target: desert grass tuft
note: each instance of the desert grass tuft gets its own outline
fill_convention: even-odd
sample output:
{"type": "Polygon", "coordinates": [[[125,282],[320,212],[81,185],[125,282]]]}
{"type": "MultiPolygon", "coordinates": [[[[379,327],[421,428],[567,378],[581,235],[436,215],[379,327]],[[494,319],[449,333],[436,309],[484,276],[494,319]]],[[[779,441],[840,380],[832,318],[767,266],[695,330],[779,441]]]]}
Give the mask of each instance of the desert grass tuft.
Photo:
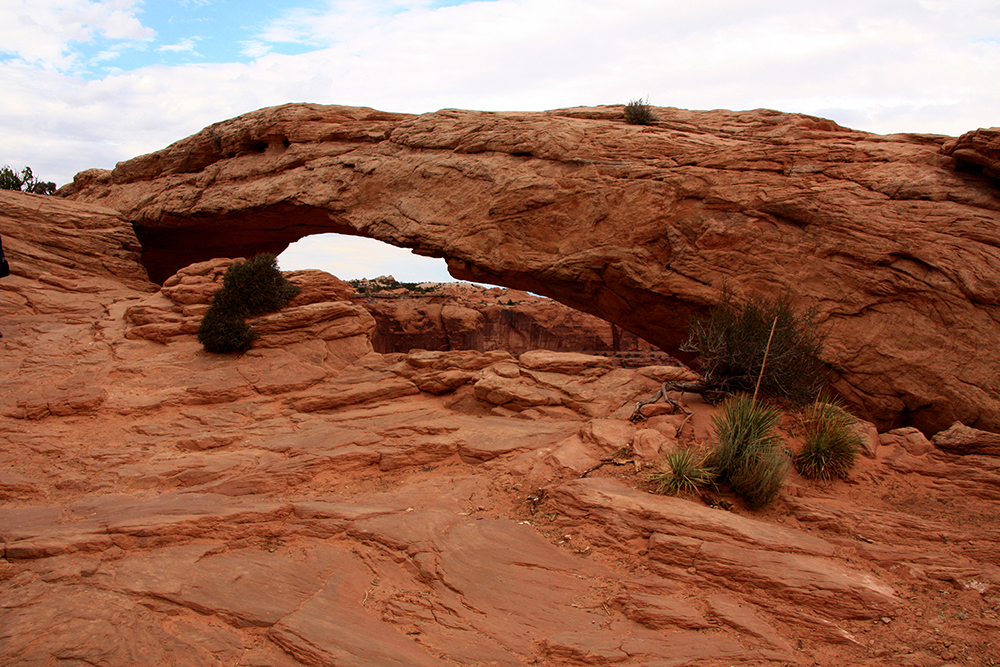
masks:
{"type": "Polygon", "coordinates": [[[718,442],[707,463],[717,471],[720,481],[727,482],[747,503],[751,508],[757,509],[765,506],[778,497],[788,469],[788,460],[776,431],[780,418],[780,412],[772,406],[755,400],[749,396],[739,394],[726,400],[713,420],[718,442]]]}
{"type": "Polygon", "coordinates": [[[704,456],[699,457],[689,449],[680,448],[670,452],[663,457],[663,463],[661,471],[651,474],[650,479],[655,486],[658,493],[676,495],[686,492],[696,492],[698,488],[712,482],[715,477],[715,473],[706,463],[704,456]]]}
{"type": "Polygon", "coordinates": [[[853,466],[861,446],[860,436],[853,430],[856,420],[836,401],[821,397],[805,412],[805,442],[803,448],[794,458],[795,467],[806,477],[826,480],[847,477],[853,466]]]}

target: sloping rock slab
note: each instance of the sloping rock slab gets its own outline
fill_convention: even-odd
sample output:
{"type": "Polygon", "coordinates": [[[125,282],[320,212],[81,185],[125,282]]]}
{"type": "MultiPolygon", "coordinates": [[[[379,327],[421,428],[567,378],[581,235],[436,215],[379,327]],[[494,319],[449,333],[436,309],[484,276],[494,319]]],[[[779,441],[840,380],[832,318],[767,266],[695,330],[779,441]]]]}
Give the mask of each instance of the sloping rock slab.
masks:
{"type": "Polygon", "coordinates": [[[110,667],[169,665],[176,667],[226,667],[237,663],[245,649],[241,636],[226,626],[207,623],[197,618],[171,617],[155,613],[128,595],[86,586],[52,586],[35,580],[25,585],[6,590],[4,602],[0,603],[0,651],[4,664],[30,666],[57,665],[106,665],[110,667]]]}
{"type": "Polygon", "coordinates": [[[820,613],[840,619],[871,618],[895,609],[897,602],[893,589],[870,574],[849,568],[832,559],[834,547],[825,541],[735,514],[714,510],[678,498],[654,496],[632,490],[609,478],[582,478],[549,489],[550,502],[564,514],[568,523],[597,522],[606,526],[610,533],[624,539],[649,538],[649,558],[676,568],[692,568],[707,579],[730,585],[735,582],[807,605],[814,605],[820,613]]]}

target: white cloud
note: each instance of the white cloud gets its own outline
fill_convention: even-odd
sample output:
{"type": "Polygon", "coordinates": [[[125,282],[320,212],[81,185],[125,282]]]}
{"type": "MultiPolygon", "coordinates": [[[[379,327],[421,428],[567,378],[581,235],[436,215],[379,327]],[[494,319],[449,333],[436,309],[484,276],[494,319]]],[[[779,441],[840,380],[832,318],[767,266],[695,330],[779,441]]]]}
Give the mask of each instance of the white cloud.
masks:
{"type": "Polygon", "coordinates": [[[282,270],[290,270],[320,268],[344,280],[364,278],[374,278],[385,275],[391,275],[397,280],[403,282],[445,282],[454,280],[447,272],[446,262],[441,259],[434,259],[415,255],[407,250],[394,247],[372,239],[332,234],[321,234],[309,237],[292,244],[279,258],[279,265],[282,270]]]}
{"type": "Polygon", "coordinates": [[[177,53],[189,53],[196,54],[195,41],[201,38],[185,38],[174,44],[158,46],[158,50],[163,51],[177,53]]]}
{"type": "MultiPolygon", "coordinates": [[[[708,2],[637,0],[613,4],[600,0],[493,0],[436,8],[430,2],[332,1],[327,12],[290,12],[242,47],[254,62],[145,68],[88,81],[51,71],[51,63],[73,57],[72,42],[104,30],[111,34],[114,13],[135,17],[133,2],[43,1],[30,20],[62,27],[55,37],[9,40],[0,31],[0,43],[22,60],[0,62],[0,121],[8,132],[3,160],[27,163],[45,178],[67,183],[73,173],[158,149],[211,123],[264,106],[299,101],[370,106],[393,111],[423,112],[448,107],[500,110],[537,110],[576,105],[620,103],[641,95],[656,105],[692,108],[773,108],[831,116],[846,125],[877,132],[916,131],[956,134],[981,126],[999,125],[1000,91],[991,83],[1000,79],[1000,2],[983,0],[948,3],[844,0],[834,5],[773,0],[708,2]],[[277,54],[282,39],[319,45],[316,50],[295,56],[277,54]],[[75,33],[65,15],[74,7],[101,17],[77,21],[75,33]]],[[[0,9],[0,18],[17,19],[29,4],[14,0],[0,9]]],[[[146,35],[137,19],[129,33],[127,20],[113,35],[146,35]]],[[[175,46],[194,49],[193,35],[175,46]]]]}
{"type": "Polygon", "coordinates": [[[240,43],[241,48],[240,53],[245,56],[251,58],[259,58],[266,55],[272,51],[272,47],[264,42],[256,40],[241,41],[240,43]]]}
{"type": "Polygon", "coordinates": [[[148,40],[154,36],[154,31],[143,26],[135,15],[136,11],[132,0],[110,0],[102,2],[87,0],[5,0],[0,6],[0,51],[44,68],[63,69],[71,67],[76,60],[72,44],[89,42],[98,36],[113,40],[148,40]]]}

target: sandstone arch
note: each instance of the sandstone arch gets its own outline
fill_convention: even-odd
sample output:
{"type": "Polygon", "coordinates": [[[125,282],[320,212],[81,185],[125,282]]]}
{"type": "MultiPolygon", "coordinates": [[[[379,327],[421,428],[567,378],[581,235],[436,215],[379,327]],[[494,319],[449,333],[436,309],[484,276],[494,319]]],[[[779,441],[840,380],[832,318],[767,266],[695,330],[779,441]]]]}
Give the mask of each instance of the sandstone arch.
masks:
{"type": "Polygon", "coordinates": [[[956,140],[934,135],[875,135],[849,130],[824,119],[764,110],[742,112],[657,109],[657,125],[639,128],[624,124],[621,107],[571,109],[539,113],[495,113],[449,110],[415,116],[348,107],[299,104],[264,109],[209,127],[158,152],[119,164],[113,171],[84,171],[60,194],[113,207],[135,225],[150,275],[158,280],[193,260],[264,250],[279,252],[290,242],[319,231],[360,234],[446,260],[453,277],[532,291],[609,320],[669,350],[682,341],[689,316],[713,303],[725,282],[742,292],[790,289],[801,306],[816,306],[830,342],[826,354],[839,390],[883,426],[909,424],[934,432],[957,419],[981,428],[1000,431],[1000,385],[995,362],[1000,353],[1000,220],[998,131],[978,131],[956,140]]]}

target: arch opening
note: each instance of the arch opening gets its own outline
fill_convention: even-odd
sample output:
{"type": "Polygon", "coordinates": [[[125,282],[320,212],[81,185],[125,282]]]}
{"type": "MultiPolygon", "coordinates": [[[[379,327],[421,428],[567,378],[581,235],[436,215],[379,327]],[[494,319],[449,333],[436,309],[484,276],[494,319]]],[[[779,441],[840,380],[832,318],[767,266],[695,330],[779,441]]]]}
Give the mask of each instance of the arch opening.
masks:
{"type": "MultiPolygon", "coordinates": [[[[356,262],[367,276],[392,275],[396,280],[415,283],[434,282],[456,285],[458,280],[477,285],[501,285],[505,287],[479,287],[483,290],[516,290],[526,297],[504,296],[505,301],[553,300],[557,307],[598,321],[608,331],[597,340],[559,343],[561,339],[573,341],[564,328],[554,337],[549,326],[536,327],[531,318],[520,322],[530,332],[517,335],[501,347],[515,354],[531,349],[618,354],[674,350],[678,330],[669,325],[677,316],[677,307],[670,309],[670,317],[659,317],[662,307],[637,292],[631,293],[627,302],[597,281],[567,282],[542,270],[501,271],[455,258],[442,262],[443,251],[431,242],[412,252],[404,242],[390,242],[392,235],[366,233],[340,219],[340,212],[289,202],[237,211],[226,214],[181,215],[165,213],[150,226],[138,220],[132,224],[142,248],[141,260],[151,280],[160,284],[188,265],[221,257],[248,257],[263,251],[278,254],[281,269],[320,268],[342,280],[351,280],[351,274],[337,268],[329,269],[311,259],[291,262],[283,255],[291,245],[304,239],[306,251],[317,242],[307,237],[350,239],[348,243],[359,242],[395,258],[389,271],[370,270],[363,262],[356,262]],[[660,327],[649,327],[654,334],[661,328],[667,335],[650,337],[641,328],[629,327],[628,312],[651,305],[651,321],[664,320],[660,327]],[[430,261],[428,275],[401,273],[404,261],[430,261]],[[642,342],[630,350],[626,341],[634,337],[642,342]],[[437,270],[439,278],[430,275],[437,270]]],[[[393,352],[412,348],[489,350],[488,335],[481,343],[473,327],[465,327],[464,342],[452,335],[446,346],[418,337],[396,337],[391,344],[377,345],[378,351],[393,352]]]]}
{"type": "Polygon", "coordinates": [[[277,257],[281,270],[319,269],[331,274],[342,280],[372,279],[381,276],[391,276],[402,283],[454,282],[456,278],[450,277],[445,260],[417,255],[406,249],[393,246],[377,240],[365,237],[332,233],[323,233],[308,236],[293,242],[277,257]]]}
{"type": "Polygon", "coordinates": [[[318,269],[351,283],[357,291],[352,299],[372,314],[377,325],[371,339],[376,353],[406,353],[414,349],[437,351],[473,350],[483,352],[503,350],[515,355],[534,349],[595,354],[613,357],[620,366],[636,366],[663,362],[668,355],[643,339],[611,323],[539,295],[514,289],[458,281],[448,273],[444,260],[425,257],[371,238],[324,233],[310,236],[292,243],[277,259],[283,271],[318,269]]]}

